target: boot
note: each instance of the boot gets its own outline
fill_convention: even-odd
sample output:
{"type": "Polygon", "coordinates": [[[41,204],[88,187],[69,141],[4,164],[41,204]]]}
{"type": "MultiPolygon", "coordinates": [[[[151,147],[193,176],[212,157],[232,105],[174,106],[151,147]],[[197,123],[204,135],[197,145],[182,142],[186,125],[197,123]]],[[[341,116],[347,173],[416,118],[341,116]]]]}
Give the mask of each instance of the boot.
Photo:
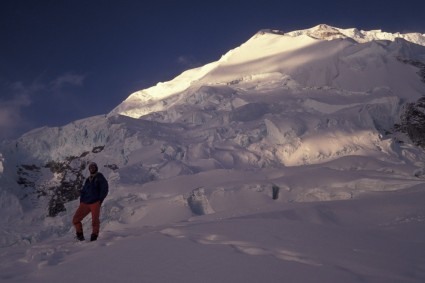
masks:
{"type": "Polygon", "coordinates": [[[77,232],[76,235],[77,240],[82,241],[86,240],[85,239],[83,233],[84,232],[77,232]]]}
{"type": "Polygon", "coordinates": [[[96,234],[91,234],[90,242],[91,241],[96,241],[98,237],[98,235],[96,234]]]}

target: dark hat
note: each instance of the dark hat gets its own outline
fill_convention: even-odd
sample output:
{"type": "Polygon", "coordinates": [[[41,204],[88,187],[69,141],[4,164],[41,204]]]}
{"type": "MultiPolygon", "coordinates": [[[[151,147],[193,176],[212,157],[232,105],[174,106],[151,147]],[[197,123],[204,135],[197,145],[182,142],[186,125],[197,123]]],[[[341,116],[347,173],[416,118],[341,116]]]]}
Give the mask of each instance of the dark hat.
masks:
{"type": "Polygon", "coordinates": [[[90,162],[88,168],[89,166],[89,168],[93,166],[94,167],[95,167],[97,171],[98,169],[98,167],[96,163],[94,162],[90,162]]]}

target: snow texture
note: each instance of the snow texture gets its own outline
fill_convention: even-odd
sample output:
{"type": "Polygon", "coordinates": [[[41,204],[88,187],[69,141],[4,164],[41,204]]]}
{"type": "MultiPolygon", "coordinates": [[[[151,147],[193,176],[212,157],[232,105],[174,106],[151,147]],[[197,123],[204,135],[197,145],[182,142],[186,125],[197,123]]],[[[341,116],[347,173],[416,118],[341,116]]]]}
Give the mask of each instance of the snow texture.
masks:
{"type": "MultiPolygon", "coordinates": [[[[290,32],[262,30],[240,46],[228,52],[217,61],[183,73],[172,80],[132,94],[110,113],[80,120],[61,127],[35,129],[14,141],[4,141],[0,146],[0,282],[335,282],[424,282],[425,278],[425,173],[425,153],[420,141],[412,140],[408,133],[406,110],[412,111],[425,94],[423,71],[425,59],[425,35],[363,31],[319,25],[310,29],[290,32]],[[97,242],[75,242],[71,220],[78,203],[78,186],[87,174],[87,164],[94,160],[110,183],[110,192],[102,207],[100,236],[97,242]]],[[[91,230],[89,217],[83,222],[87,239],[91,230]]]]}

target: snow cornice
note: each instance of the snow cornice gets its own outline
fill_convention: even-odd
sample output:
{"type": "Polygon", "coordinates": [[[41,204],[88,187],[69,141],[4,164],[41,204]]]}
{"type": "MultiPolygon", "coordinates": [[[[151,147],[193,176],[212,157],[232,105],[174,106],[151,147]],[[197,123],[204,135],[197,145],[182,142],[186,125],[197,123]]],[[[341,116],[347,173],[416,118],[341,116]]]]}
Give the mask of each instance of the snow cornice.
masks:
{"type": "Polygon", "coordinates": [[[348,38],[360,43],[370,42],[376,40],[385,40],[394,41],[398,38],[401,38],[413,43],[425,46],[425,34],[417,33],[402,33],[398,32],[394,33],[386,32],[380,29],[370,30],[371,31],[360,30],[356,28],[350,28],[346,29],[335,27],[325,24],[320,24],[316,26],[308,29],[290,31],[292,32],[286,32],[274,29],[263,29],[257,32],[255,36],[266,34],[273,34],[293,37],[308,36],[320,40],[325,40],[344,39],[348,38]]]}

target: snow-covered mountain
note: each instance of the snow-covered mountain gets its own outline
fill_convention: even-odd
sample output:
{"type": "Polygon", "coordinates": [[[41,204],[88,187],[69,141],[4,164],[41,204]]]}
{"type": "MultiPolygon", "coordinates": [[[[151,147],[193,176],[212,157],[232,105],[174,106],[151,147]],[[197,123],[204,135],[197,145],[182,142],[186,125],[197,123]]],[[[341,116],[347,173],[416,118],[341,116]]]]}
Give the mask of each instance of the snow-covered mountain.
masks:
{"type": "MultiPolygon", "coordinates": [[[[136,118],[160,111],[168,111],[171,106],[187,103],[184,99],[194,93],[202,86],[216,87],[226,85],[269,82],[293,83],[293,88],[316,88],[325,87],[354,92],[370,92],[377,88],[389,88],[401,98],[414,100],[422,95],[417,78],[415,83],[407,79],[419,70],[403,64],[406,59],[416,62],[423,62],[424,58],[422,49],[425,44],[425,36],[417,33],[405,34],[392,34],[379,31],[359,31],[355,29],[338,29],[323,24],[311,29],[286,33],[270,30],[262,30],[241,46],[230,51],[219,60],[196,69],[187,71],[172,80],[132,94],[110,114],[124,115],[136,118]]],[[[172,121],[179,117],[169,117],[168,121],[172,121]]]]}
{"type": "MultiPolygon", "coordinates": [[[[309,29],[290,32],[261,30],[246,42],[222,56],[218,61],[184,72],[174,79],[134,93],[108,114],[79,120],[61,127],[36,129],[11,142],[3,143],[0,149],[0,222],[4,228],[0,232],[0,247],[19,246],[29,242],[38,242],[53,235],[60,237],[73,233],[70,220],[89,161],[97,161],[111,185],[111,192],[103,208],[103,220],[110,231],[116,231],[131,224],[158,226],[188,220],[194,215],[217,215],[223,217],[252,213],[279,204],[320,201],[356,199],[370,192],[399,190],[417,187],[425,183],[425,35],[417,33],[406,34],[334,28],[324,24],[309,29]]],[[[163,234],[178,237],[176,230],[164,229],[163,234]]]]}

